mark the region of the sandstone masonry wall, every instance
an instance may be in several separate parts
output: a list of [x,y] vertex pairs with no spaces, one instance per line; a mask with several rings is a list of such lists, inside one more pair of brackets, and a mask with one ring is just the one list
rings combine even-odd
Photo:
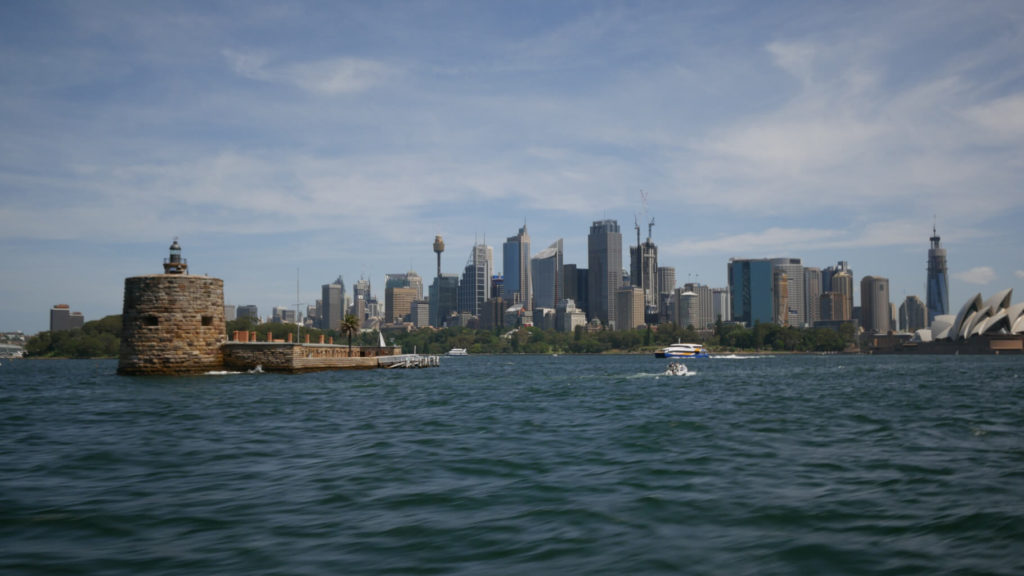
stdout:
[[123,325],[118,370],[119,374],[194,374],[223,369],[223,355],[221,347],[226,339],[222,280],[210,277],[173,274],[160,274],[125,278]]

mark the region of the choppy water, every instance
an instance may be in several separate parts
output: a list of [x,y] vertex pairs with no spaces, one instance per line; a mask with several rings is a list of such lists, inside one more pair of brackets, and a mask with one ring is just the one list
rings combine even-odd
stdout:
[[436,369],[161,378],[117,377],[113,361],[9,361],[0,366],[0,574],[1024,574],[1024,357],[774,357],[689,361],[690,377],[657,376],[666,362],[649,357],[489,357],[448,358]]

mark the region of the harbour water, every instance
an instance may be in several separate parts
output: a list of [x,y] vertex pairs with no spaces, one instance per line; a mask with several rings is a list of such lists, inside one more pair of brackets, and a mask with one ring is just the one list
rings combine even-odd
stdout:
[[439,369],[330,372],[300,375],[230,374],[185,378],[116,377],[116,361],[9,361],[0,370],[0,574],[1023,574],[1024,559],[1024,357],[956,357],[787,356],[690,360],[690,376],[661,376],[667,362],[647,356],[474,356],[443,359]]

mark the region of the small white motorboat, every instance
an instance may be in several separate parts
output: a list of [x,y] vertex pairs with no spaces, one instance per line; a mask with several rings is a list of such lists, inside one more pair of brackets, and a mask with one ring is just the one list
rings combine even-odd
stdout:
[[688,374],[688,369],[685,364],[677,362],[673,362],[668,365],[664,374],[671,376],[682,376]]

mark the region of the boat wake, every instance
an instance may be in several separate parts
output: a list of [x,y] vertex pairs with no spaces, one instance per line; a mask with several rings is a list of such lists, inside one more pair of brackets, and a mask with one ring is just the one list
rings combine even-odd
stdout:
[[729,355],[712,355],[710,359],[741,360],[756,359],[769,358],[774,357],[770,355],[741,355],[731,354]]
[[644,372],[635,374],[625,377],[629,380],[636,379],[646,379],[650,378],[657,379],[664,377],[665,378],[688,377],[697,375],[697,372],[691,370],[682,374],[669,374],[665,372],[654,372],[656,373]]

